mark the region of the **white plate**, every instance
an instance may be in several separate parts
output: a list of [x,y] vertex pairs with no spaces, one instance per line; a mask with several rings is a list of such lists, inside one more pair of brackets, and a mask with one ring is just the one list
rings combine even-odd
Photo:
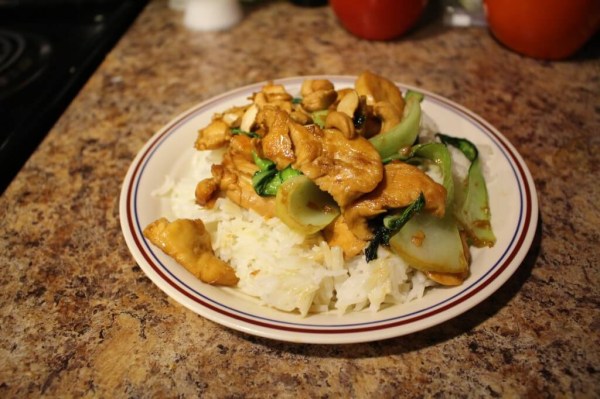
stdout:
[[[305,317],[268,308],[231,288],[214,287],[200,282],[174,261],[151,245],[142,234],[143,228],[149,223],[169,213],[167,203],[150,194],[161,185],[167,174],[176,178],[184,175],[191,155],[198,129],[208,123],[215,112],[220,112],[231,106],[247,104],[249,95],[260,90],[264,82],[234,90],[204,102],[178,116],[150,139],[135,158],[124,180],[120,201],[120,220],[126,242],[136,261],[153,282],[176,301],[212,321],[249,334],[286,341],[309,343],[348,343],[378,340],[412,333],[446,321],[468,310],[498,290],[520,265],[528,251],[535,234],[538,216],[538,206],[534,183],[524,161],[507,139],[487,122],[464,108],[440,96],[412,87],[399,85],[402,90],[411,89],[424,93],[423,109],[443,133],[469,139],[477,145],[490,176],[488,182],[493,228],[498,241],[493,248],[472,249],[471,276],[459,287],[431,289],[422,299],[405,304],[391,306],[372,314],[369,310],[341,315],[335,314],[318,314]],[[284,85],[293,94],[299,93],[301,82],[308,77],[296,77],[275,81]],[[324,76],[333,82],[337,88],[353,86],[354,77]]]

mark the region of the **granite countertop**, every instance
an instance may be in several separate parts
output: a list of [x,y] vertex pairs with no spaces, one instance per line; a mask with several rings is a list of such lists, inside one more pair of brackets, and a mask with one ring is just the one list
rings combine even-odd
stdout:
[[[181,14],[169,9],[165,0],[151,2],[95,73],[0,199],[0,397],[74,396],[127,397],[561,397],[599,397],[600,349],[600,253],[600,190],[598,185],[600,158],[600,65],[597,48],[588,48],[570,61],[548,62],[524,58],[503,48],[482,28],[447,29],[431,20],[403,39],[390,42],[372,42],[356,39],[340,27],[329,8],[298,8],[286,2],[269,2],[248,8],[244,21],[229,32],[196,33],[184,29]],[[535,180],[540,206],[540,219],[534,244],[522,265],[500,290],[471,310],[451,320],[417,333],[372,343],[345,345],[314,345],[285,343],[239,333],[202,318],[168,297],[148,279],[129,253],[120,229],[118,204],[121,184],[132,159],[152,134],[176,115],[203,100],[239,86],[280,77],[316,74],[356,75],[367,68],[394,80],[433,91],[471,109],[497,127],[522,154]]]

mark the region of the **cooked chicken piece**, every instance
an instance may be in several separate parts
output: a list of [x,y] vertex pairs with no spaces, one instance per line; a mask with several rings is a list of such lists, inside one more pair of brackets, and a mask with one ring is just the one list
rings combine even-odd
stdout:
[[219,181],[213,177],[201,180],[196,186],[195,193],[196,203],[201,206],[209,208],[213,208],[219,191]]
[[395,162],[385,165],[383,179],[377,188],[343,209],[345,219],[351,231],[358,237],[364,240],[370,240],[373,235],[368,227],[367,220],[391,209],[404,208],[416,200],[422,191],[425,198],[425,210],[439,217],[443,217],[445,212],[446,191],[444,187],[433,180],[416,166],[401,162]]
[[[231,128],[240,128],[249,132],[254,121],[251,108],[256,105],[251,104],[243,106],[233,106],[222,113],[218,113],[213,116],[211,123],[204,128],[199,130],[197,139],[195,143],[195,148],[199,150],[210,150],[220,148],[226,146],[232,136]],[[246,118],[245,126],[241,126]]]
[[220,185],[225,175],[225,169],[223,165],[221,164],[214,164],[212,165],[211,166],[211,170],[212,178]]
[[217,118],[221,119],[229,126],[234,128],[240,127],[242,117],[249,106],[245,106],[236,106],[232,107],[221,114],[217,114]]
[[251,180],[246,177],[236,177],[228,174],[222,181],[221,187],[229,199],[238,205],[246,209],[251,209],[266,218],[271,218],[275,216],[275,197],[271,196],[267,197],[263,197],[257,194],[251,182]]
[[258,141],[245,135],[236,135],[231,138],[229,146],[223,158],[223,163],[230,162],[235,169],[237,173],[245,174],[250,177],[259,169],[254,162],[252,154],[254,152],[259,152],[259,146]]
[[313,123],[313,120],[311,115],[304,110],[300,104],[294,104],[293,106],[293,110],[291,111],[290,116],[291,120],[302,125],[305,125]]
[[399,88],[391,81],[385,78],[372,73],[368,71],[364,71],[357,79],[355,83],[355,88],[359,95],[364,95],[367,99],[367,104],[372,105],[381,101],[385,101],[391,103],[397,110],[400,115],[403,114],[405,103],[403,96]]
[[275,205],[273,197],[261,197],[255,191],[251,181],[252,177],[258,168],[254,162],[252,156],[253,151],[258,152],[256,145],[257,141],[246,136],[240,135],[232,138],[227,152],[224,154],[222,163],[220,166],[212,168],[213,179],[218,183],[220,188],[230,200],[244,208],[253,210],[266,217],[273,217]]
[[144,230],[144,235],[154,244],[184,267],[191,273],[205,283],[218,285],[235,286],[239,280],[231,266],[216,257],[212,248],[210,236],[201,220],[178,219],[170,223],[166,218],[161,218],[148,225]]
[[291,120],[288,113],[272,106],[265,106],[259,112],[257,116],[257,122],[266,133],[261,142],[263,156],[271,160],[277,165],[278,169],[283,169],[292,163],[295,159],[293,145],[289,135],[289,127]]
[[312,164],[315,159],[321,156],[324,133],[324,131],[314,124],[305,126],[293,123],[290,126],[290,137],[293,143],[295,152],[295,158],[293,166],[294,168],[299,169],[300,165],[306,165],[305,170],[312,166],[316,167],[317,166]]
[[236,135],[231,138],[227,152],[223,156],[222,164],[212,165],[211,169],[212,177],[203,180],[198,183],[195,191],[196,203],[209,208],[213,207],[218,197],[222,194],[238,205],[246,209],[251,209],[268,218],[273,217],[275,213],[275,205],[274,198],[260,196],[256,193],[252,184],[252,177],[258,169],[253,160],[252,152],[258,152],[257,141],[244,135]]
[[231,131],[229,125],[221,119],[215,119],[206,127],[200,130],[194,147],[199,150],[208,150],[220,148],[226,145],[231,137]]
[[350,230],[344,219],[343,214],[332,223],[327,226],[323,231],[323,235],[325,239],[330,247],[337,246],[341,248],[346,260],[351,258],[361,253],[361,251],[365,248],[367,241],[362,240],[355,236]]
[[315,125],[303,126],[290,122],[290,136],[293,143],[296,156],[296,161],[291,165],[302,172],[317,184],[324,191],[330,193],[337,203],[342,207],[350,203],[362,195],[373,190],[381,180],[383,176],[383,168],[379,154],[369,141],[359,136],[352,139],[346,138],[343,133],[336,129],[328,129],[322,130]]

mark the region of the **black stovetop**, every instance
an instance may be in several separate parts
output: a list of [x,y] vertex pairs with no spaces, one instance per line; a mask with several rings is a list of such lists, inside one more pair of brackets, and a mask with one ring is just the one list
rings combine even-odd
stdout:
[[4,190],[105,56],[123,34],[146,4],[146,0],[0,0],[0,194]]

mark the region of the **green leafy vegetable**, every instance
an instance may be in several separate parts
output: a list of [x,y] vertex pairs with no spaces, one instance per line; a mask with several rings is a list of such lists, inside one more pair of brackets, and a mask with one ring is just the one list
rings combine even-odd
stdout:
[[318,125],[319,127],[323,129],[325,127],[325,123],[327,116],[329,112],[328,110],[319,110],[321,111],[316,111],[311,113],[311,117],[314,123]]
[[439,133],[435,135],[446,145],[451,145],[459,149],[465,156],[470,162],[474,162],[478,157],[478,151],[475,145],[466,139],[462,138],[457,138]]
[[245,135],[251,138],[260,138],[260,135],[256,134],[258,133],[246,131],[239,128],[233,128],[232,127],[231,132],[233,135]]
[[468,260],[455,218],[450,214],[446,214],[443,218],[439,218],[429,213],[423,212],[416,215],[407,222],[404,227],[391,237],[389,241],[390,249],[414,268],[423,271],[430,271],[440,273],[463,273],[468,271]]
[[389,215],[383,217],[381,224],[377,226],[374,237],[370,242],[368,246],[365,250],[365,255],[367,262],[369,262],[377,258],[377,250],[380,245],[389,245],[390,238],[395,234],[416,214],[421,211],[425,204],[425,198],[423,193],[420,193],[419,197],[401,212],[397,214]]
[[252,152],[252,155],[254,163],[258,166],[260,171],[264,171],[273,169],[277,168],[274,162],[266,158],[261,158],[255,153],[257,152]]
[[409,148],[407,151],[401,152],[393,156],[387,158],[382,161],[385,165],[393,160],[400,160],[406,162],[410,162],[414,160],[424,159],[432,162],[440,168],[443,178],[443,185],[446,190],[446,208],[451,208],[454,197],[454,183],[452,175],[452,159],[450,153],[445,144],[432,142],[432,143],[419,144]]
[[421,103],[424,98],[424,96],[422,93],[412,90],[408,89],[410,90],[407,90],[405,96],[405,100],[407,101],[412,98],[413,99]]
[[457,190],[456,201],[455,216],[473,244],[478,247],[487,246],[491,247],[495,244],[496,238],[493,232],[491,224],[491,216],[488,193],[476,146],[466,139],[453,137],[442,134],[438,134],[438,136],[443,143],[451,145],[459,149],[471,163],[463,190]]
[[252,154],[254,162],[260,169],[252,176],[252,183],[256,193],[262,196],[272,196],[276,195],[278,188],[283,182],[291,177],[302,174],[300,171],[296,170],[289,166],[282,170],[278,171],[274,162],[265,158],[260,158],[254,151]]
[[412,145],[416,140],[419,134],[421,118],[421,108],[420,103],[423,98],[422,94],[414,92],[408,92],[406,98],[406,107],[403,118],[400,123],[385,133],[377,135],[369,139],[371,143],[378,151],[382,159],[385,159],[396,155],[403,148]]
[[321,190],[314,182],[304,175],[294,175],[286,179],[280,186],[276,194],[275,201],[275,212],[276,216],[292,229],[303,234],[308,235],[313,234],[321,230],[331,223],[340,213],[339,207],[330,194]]

